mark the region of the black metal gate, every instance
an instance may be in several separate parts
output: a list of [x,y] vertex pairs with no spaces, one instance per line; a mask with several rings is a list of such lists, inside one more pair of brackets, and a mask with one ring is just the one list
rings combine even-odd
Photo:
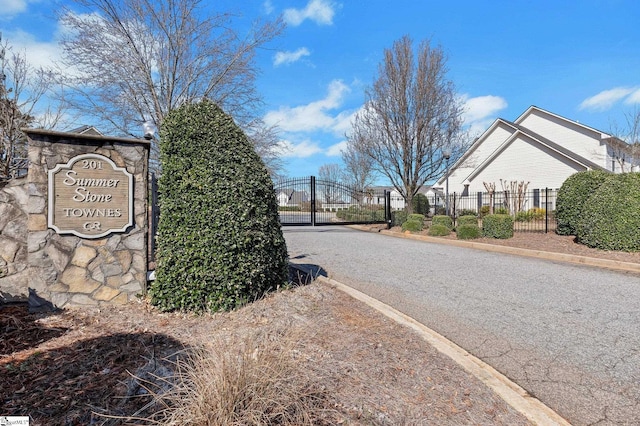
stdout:
[[380,191],[370,190],[358,190],[348,185],[335,181],[322,180],[312,176],[300,178],[286,178],[275,183],[275,189],[279,212],[280,221],[283,226],[292,225],[309,225],[354,224],[390,224],[390,192],[385,190]]

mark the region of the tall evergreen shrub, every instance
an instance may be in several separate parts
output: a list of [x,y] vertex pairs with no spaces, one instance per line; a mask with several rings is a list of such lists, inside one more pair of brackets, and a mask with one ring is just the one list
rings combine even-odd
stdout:
[[607,250],[640,251],[640,173],[627,173],[611,176],[595,191],[582,208],[582,214],[576,227],[579,242],[588,246]]
[[556,232],[561,235],[576,235],[576,226],[582,214],[582,209],[588,199],[606,180],[612,174],[599,170],[591,170],[575,173],[565,180],[558,192],[556,208],[557,228]]
[[428,199],[426,195],[421,193],[417,193],[414,197],[412,201],[413,213],[418,214],[427,215],[429,214],[430,206]]
[[288,277],[287,250],[278,219],[277,204],[272,182],[268,172],[251,143],[231,118],[212,102],[204,101],[197,104],[187,105],[173,111],[166,117],[161,130],[160,155],[162,173],[159,179],[160,218],[158,236],[156,280],[151,284],[150,293],[152,302],[163,310],[214,311],[233,309],[258,298],[286,282]]

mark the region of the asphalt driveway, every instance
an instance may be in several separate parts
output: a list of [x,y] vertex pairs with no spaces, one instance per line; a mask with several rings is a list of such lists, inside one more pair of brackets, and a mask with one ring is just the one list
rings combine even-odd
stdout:
[[329,276],[373,297],[416,319],[494,367],[574,424],[639,424],[640,414],[640,275],[600,269],[397,238],[340,227],[283,227],[291,259],[297,262],[321,266]]

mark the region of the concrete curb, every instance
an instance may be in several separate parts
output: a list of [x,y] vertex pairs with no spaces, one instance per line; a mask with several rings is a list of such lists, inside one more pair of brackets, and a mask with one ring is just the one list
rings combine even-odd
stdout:
[[[389,236],[447,245],[477,249],[481,250],[536,258],[578,264],[588,266],[605,268],[627,272],[640,273],[640,264],[606,259],[592,258],[591,257],[550,252],[489,244],[463,240],[454,240],[414,234],[393,232],[388,230],[380,230],[374,232]],[[370,232],[374,231],[364,226],[358,225],[350,225],[349,228]]]
[[492,367],[434,331],[412,318],[373,298],[335,280],[320,275],[316,280],[336,288],[348,294],[352,297],[370,306],[391,319],[402,325],[409,327],[415,331],[439,352],[449,357],[455,362],[486,385],[512,407],[523,415],[535,425],[546,426],[554,425],[571,426],[568,422],[548,407]]

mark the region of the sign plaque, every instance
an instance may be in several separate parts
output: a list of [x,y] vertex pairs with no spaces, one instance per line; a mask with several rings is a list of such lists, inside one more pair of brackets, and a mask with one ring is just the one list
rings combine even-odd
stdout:
[[90,239],[101,238],[115,232],[125,232],[127,228],[133,225],[133,176],[123,168],[118,167],[110,158],[96,154],[84,154],[71,158],[67,164],[59,164],[48,172],[49,195],[48,202],[48,226],[60,234],[72,234],[82,238]]

